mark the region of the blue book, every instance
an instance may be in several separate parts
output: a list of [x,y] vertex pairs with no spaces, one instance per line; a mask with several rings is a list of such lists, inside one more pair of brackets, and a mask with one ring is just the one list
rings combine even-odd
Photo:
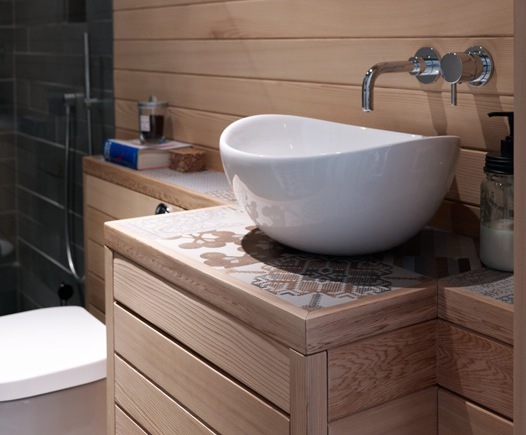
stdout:
[[148,145],[142,144],[137,140],[106,139],[103,152],[105,160],[119,165],[138,170],[164,168],[169,166],[170,162],[170,149],[189,147],[191,144],[175,141],[171,141],[160,144]]

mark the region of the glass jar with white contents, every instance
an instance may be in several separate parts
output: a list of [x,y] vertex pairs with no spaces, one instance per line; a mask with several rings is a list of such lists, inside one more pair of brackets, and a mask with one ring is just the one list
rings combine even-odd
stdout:
[[495,112],[488,115],[493,116],[508,116],[511,133],[501,143],[501,148],[500,152],[487,153],[484,170],[486,177],[481,184],[480,217],[480,259],[485,266],[502,271],[510,272],[514,271],[514,258],[513,254],[514,248],[514,180],[513,149],[513,112]]
[[485,171],[486,178],[481,185],[480,245],[480,257],[483,264],[491,268],[509,272],[513,271],[513,252],[514,246],[513,242],[514,230],[513,175],[497,174]]

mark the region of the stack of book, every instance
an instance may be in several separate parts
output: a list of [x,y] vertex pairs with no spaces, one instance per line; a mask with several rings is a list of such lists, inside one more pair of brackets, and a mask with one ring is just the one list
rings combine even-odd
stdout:
[[104,145],[104,156],[105,160],[119,165],[138,170],[165,168],[170,166],[170,150],[178,148],[184,148],[192,146],[186,143],[175,141],[171,141],[159,144],[141,144],[139,140],[107,139]]

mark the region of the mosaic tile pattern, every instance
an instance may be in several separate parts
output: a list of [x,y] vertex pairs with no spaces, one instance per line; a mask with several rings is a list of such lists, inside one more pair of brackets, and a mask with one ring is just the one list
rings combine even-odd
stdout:
[[440,285],[444,287],[453,287],[462,288],[475,293],[492,298],[505,303],[513,304],[514,286],[514,277],[512,273],[502,272],[490,269],[484,268],[446,278],[440,281]]
[[188,189],[207,194],[214,197],[234,202],[235,198],[232,192],[225,174],[221,172],[211,171],[206,171],[190,173],[181,173],[168,168],[154,169],[141,171],[144,175],[181,186]]
[[[121,229],[129,228],[133,233],[145,236],[149,240],[203,264],[222,271],[232,277],[264,291],[269,292],[294,305],[309,310],[327,307],[358,300],[363,297],[429,282],[429,277],[381,261],[374,256],[354,257],[327,256],[311,254],[289,248],[274,241],[255,228],[246,214],[236,207],[218,207],[176,214],[122,221]],[[211,229],[211,222],[214,227],[222,230]]]

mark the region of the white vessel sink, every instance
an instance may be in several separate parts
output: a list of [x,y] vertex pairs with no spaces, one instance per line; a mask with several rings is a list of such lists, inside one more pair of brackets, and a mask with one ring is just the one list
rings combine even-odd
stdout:
[[368,128],[287,115],[257,115],[238,120],[226,128],[220,137],[220,150],[225,171],[238,201],[259,228],[270,237],[286,245],[309,252],[339,255],[360,255],[387,250],[407,240],[424,227],[438,209],[453,180],[459,152],[460,138],[452,136],[430,137]]

